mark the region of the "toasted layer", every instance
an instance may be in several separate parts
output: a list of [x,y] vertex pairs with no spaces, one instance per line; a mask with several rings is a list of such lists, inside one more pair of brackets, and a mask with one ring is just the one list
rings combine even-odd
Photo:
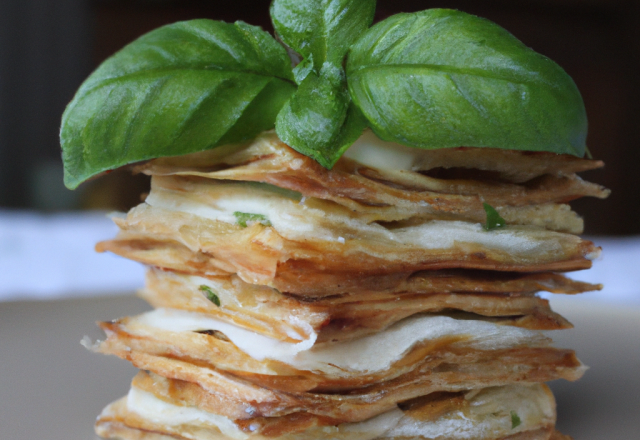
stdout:
[[[313,332],[319,341],[333,341],[350,339],[379,331],[404,318],[419,313],[436,313],[445,310],[457,310],[490,317],[501,318],[499,322],[526,328],[544,330],[571,328],[571,324],[562,317],[552,312],[547,301],[539,298],[529,292],[520,293],[512,292],[497,293],[484,292],[476,286],[480,293],[466,292],[446,292],[445,282],[436,275],[425,274],[412,277],[396,289],[387,292],[363,291],[354,294],[308,299],[284,294],[273,288],[245,283],[236,276],[206,278],[149,268],[145,289],[139,294],[154,307],[181,309],[210,314],[248,329],[274,338],[291,342],[297,340],[311,338]],[[213,293],[219,300],[219,306],[206,297]],[[433,289],[439,280],[444,290]],[[493,286],[494,290],[499,290],[501,286]]]
[[[599,186],[581,181],[573,173],[602,166],[601,162],[543,153],[536,154],[488,149],[413,150],[366,136],[347,155],[355,159],[342,158],[332,170],[326,170],[312,160],[294,151],[278,140],[274,133],[266,133],[249,144],[177,158],[157,159],[141,167],[144,172],[158,176],[176,174],[202,176],[212,179],[236,180],[265,182],[299,192],[305,196],[334,201],[373,221],[390,221],[417,216],[425,218],[452,219],[480,222],[484,220],[483,201],[495,205],[509,224],[531,224],[555,230],[577,233],[582,232],[582,220],[566,206],[558,205],[582,196],[607,197],[608,191]],[[442,178],[431,177],[435,174],[446,175]]]
[[[182,244],[192,252],[212,257],[207,261],[219,271],[238,274],[244,281],[256,284],[270,284],[278,273],[299,262],[308,263],[320,271],[340,271],[365,276],[433,269],[460,268],[531,272],[584,269],[591,267],[591,260],[599,255],[600,249],[590,242],[574,236],[530,227],[509,227],[488,232],[479,224],[454,221],[431,221],[389,229],[377,224],[367,225],[342,213],[332,215],[321,209],[307,209],[291,199],[275,197],[277,203],[271,204],[257,191],[251,191],[240,183],[236,189],[247,192],[270,211],[255,213],[268,216],[272,227],[256,222],[245,228],[228,220],[243,204],[226,206],[223,218],[217,218],[219,211],[206,204],[184,205],[176,202],[179,197],[165,198],[161,207],[144,204],[135,208],[124,218],[114,218],[122,232],[116,240],[99,244],[96,249],[118,252],[122,247],[129,248],[132,241],[154,247],[157,243]],[[220,195],[226,194],[233,201],[233,195],[223,191]],[[167,259],[166,255],[160,254],[161,263]],[[160,204],[158,197],[153,199],[153,204]],[[215,185],[220,191],[227,185]],[[135,257],[135,253],[129,253],[127,257]],[[146,252],[145,257],[154,255]]]
[[[411,438],[420,439],[496,439],[526,434],[535,436],[521,438],[549,438],[555,423],[555,401],[545,385],[514,385],[457,393],[436,393],[407,402],[399,407],[362,422],[340,423],[330,419],[301,415],[294,417],[256,418],[245,420],[235,420],[191,406],[168,400],[137,387],[135,382],[126,398],[113,403],[103,411],[96,424],[99,435],[109,436],[118,432],[116,427],[125,427],[136,430],[176,436],[180,438],[215,439],[263,439],[276,438],[286,440],[309,439],[334,439],[351,440]],[[516,414],[520,422],[517,427],[513,425],[512,414]]]
[[[571,351],[547,347],[548,340],[536,332],[485,322],[458,320],[442,316],[410,318],[377,334],[346,342],[311,345],[312,340],[292,344],[257,335],[214,318],[180,311],[159,310],[139,316],[101,325],[110,337],[98,347],[101,352],[116,355],[131,361],[140,368],[157,372],[163,376],[194,382],[209,390],[205,382],[215,376],[219,379],[214,391],[219,394],[232,393],[228,396],[236,405],[251,402],[251,395],[258,392],[267,403],[295,397],[291,405],[308,405],[322,393],[341,393],[329,398],[325,405],[340,405],[340,396],[361,395],[355,402],[358,406],[377,395],[383,394],[395,402],[415,397],[422,391],[458,390],[461,383],[469,388],[506,384],[512,381],[538,382],[561,378],[573,380],[581,376],[584,368]],[[234,396],[241,388],[239,381],[248,387],[248,395]],[[175,376],[180,371],[191,371],[190,376]]]
[[[575,294],[593,290],[602,290],[602,284],[593,284],[576,281],[559,274],[546,272],[534,273],[519,273],[499,271],[461,270],[439,270],[382,274],[367,274],[336,270],[330,271],[320,271],[311,264],[304,262],[294,262],[286,264],[286,269],[278,272],[272,284],[277,289],[295,296],[312,299],[330,296],[340,297],[361,292],[365,295],[380,294],[394,294],[412,290],[427,294],[440,293],[477,293],[521,295],[541,291],[556,293]],[[160,246],[147,250],[151,253],[159,253],[172,256],[166,259],[176,266],[185,267],[184,273],[204,274],[186,266],[177,253],[173,253]],[[134,255],[136,251],[124,245],[119,251]]]
[[[214,277],[206,278],[155,269],[148,269],[145,288],[139,292],[140,296],[156,308],[170,308],[187,310],[207,314],[255,332],[288,342],[294,342],[306,339],[316,339],[320,329],[330,321],[330,313],[326,306],[310,304],[289,297],[270,287],[246,283],[236,276]],[[219,306],[207,297],[213,294],[219,301]]]

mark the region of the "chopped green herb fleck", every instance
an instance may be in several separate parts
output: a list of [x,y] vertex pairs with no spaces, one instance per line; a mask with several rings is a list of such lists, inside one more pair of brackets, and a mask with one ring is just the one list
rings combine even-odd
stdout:
[[516,412],[512,410],[510,413],[511,417],[512,427],[513,430],[521,424],[521,420],[517,413]]
[[270,222],[266,216],[261,214],[247,213],[239,212],[237,211],[233,213],[237,221],[237,224],[246,229],[248,222],[258,222],[264,226],[272,226],[271,222]]
[[485,226],[484,224],[484,229],[488,231],[505,226],[506,222],[492,206],[487,203],[482,203],[487,216],[487,220]]
[[201,285],[199,288],[200,291],[204,292],[207,298],[217,306],[220,307],[221,303],[219,297],[213,292],[211,288],[205,285]]

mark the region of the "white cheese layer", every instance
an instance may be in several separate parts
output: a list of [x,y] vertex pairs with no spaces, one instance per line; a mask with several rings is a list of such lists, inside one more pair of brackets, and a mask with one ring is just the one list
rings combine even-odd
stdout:
[[285,342],[259,334],[216,318],[210,315],[174,309],[160,308],[153,311],[140,315],[133,320],[132,324],[140,330],[139,325],[151,327],[148,335],[153,336],[153,328],[175,332],[190,332],[202,330],[217,330],[223,333],[241,350],[257,360],[272,359],[292,359],[298,352],[310,349],[315,342],[316,337],[315,333],[311,338],[295,344]]
[[175,332],[190,332],[200,330],[218,330],[224,333],[238,348],[251,357],[258,360],[270,359],[280,361],[302,370],[319,371],[341,375],[369,373],[387,370],[394,362],[400,359],[413,347],[420,342],[434,340],[448,336],[463,336],[467,338],[465,343],[474,348],[483,350],[502,349],[524,345],[545,346],[549,341],[540,332],[509,326],[502,326],[483,321],[454,319],[446,316],[431,316],[417,315],[406,319],[378,333],[353,340],[334,343],[325,343],[314,345],[315,340],[309,340],[294,344],[280,341],[242,328],[207,315],[188,311],[169,309],[157,309],[132,319],[129,326],[134,331],[152,335],[154,328]]
[[379,138],[370,130],[366,130],[360,138],[347,149],[344,156],[366,166],[386,170],[415,170],[415,164],[419,162],[419,157],[422,150],[402,145],[397,143],[385,141]]

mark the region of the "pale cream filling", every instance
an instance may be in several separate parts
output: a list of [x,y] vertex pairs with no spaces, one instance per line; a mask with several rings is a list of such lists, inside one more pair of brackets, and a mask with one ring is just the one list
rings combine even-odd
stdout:
[[361,137],[348,148],[343,156],[362,164],[374,168],[386,170],[415,170],[417,164],[421,163],[420,158],[425,151],[392,142],[385,141],[379,138],[370,130],[366,130]]
[[206,314],[172,309],[157,309],[133,318],[127,323],[127,330],[142,335],[153,336],[154,328],[174,332],[189,332],[201,330],[217,330],[222,332],[242,351],[257,360],[270,359],[280,361],[301,370],[318,371],[341,375],[360,374],[367,372],[385,371],[418,343],[448,336],[466,336],[465,344],[473,348],[484,350],[503,349],[522,345],[545,346],[550,341],[540,332],[509,326],[502,326],[483,321],[455,319],[443,316],[414,315],[380,332],[353,340],[331,343],[314,344],[316,338],[293,344],[277,340],[245,329]]

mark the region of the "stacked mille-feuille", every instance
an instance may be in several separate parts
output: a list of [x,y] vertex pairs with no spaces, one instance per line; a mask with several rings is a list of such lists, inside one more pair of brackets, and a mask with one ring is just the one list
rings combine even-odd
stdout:
[[[176,158],[155,159],[139,168],[152,176],[152,189],[145,202],[115,220],[122,232],[97,247],[149,265],[143,296],[156,310],[100,325],[109,336],[96,350],[130,360],[139,370],[128,396],[108,406],[97,421],[97,432],[104,437],[131,439],[555,439],[555,401],[543,381],[579,378],[585,369],[572,350],[555,348],[543,331],[571,328],[570,323],[551,309],[535,292],[576,293],[599,288],[555,273],[588,268],[600,249],[579,237],[583,223],[565,202],[584,196],[606,197],[607,190],[578,178],[575,173],[601,166],[601,162],[551,154],[482,149],[417,150],[383,142],[367,132],[330,171],[282,143],[273,132],[247,143]],[[509,226],[486,231],[484,203],[492,205]],[[396,161],[381,160],[392,154]]]

